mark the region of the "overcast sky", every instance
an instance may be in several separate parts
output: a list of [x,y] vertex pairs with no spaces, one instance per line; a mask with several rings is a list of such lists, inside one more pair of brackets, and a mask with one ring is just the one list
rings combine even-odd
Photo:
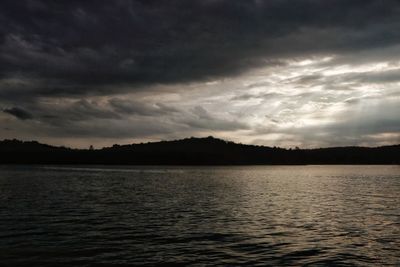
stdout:
[[101,146],[139,142],[176,139],[193,136],[201,137],[210,135],[242,143],[289,147],[319,147],[357,145],[372,146],[400,143],[400,0],[195,0],[77,1],[1,0],[0,5],[0,139],[15,138],[76,147]]

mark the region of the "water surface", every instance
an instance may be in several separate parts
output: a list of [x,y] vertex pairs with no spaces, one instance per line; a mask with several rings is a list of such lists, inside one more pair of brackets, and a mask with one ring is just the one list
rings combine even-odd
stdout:
[[193,265],[310,266],[400,266],[400,166],[257,166],[235,167],[117,167],[97,166],[93,167],[71,166],[1,166],[0,171],[0,266],[123,266],[171,264]]

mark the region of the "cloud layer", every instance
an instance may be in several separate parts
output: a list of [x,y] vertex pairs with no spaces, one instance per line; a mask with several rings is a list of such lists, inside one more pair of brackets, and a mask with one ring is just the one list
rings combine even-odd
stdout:
[[241,142],[283,146],[374,145],[400,142],[399,96],[400,72],[400,1],[346,0],[322,1],[257,0],[129,1],[5,1],[0,2],[0,95],[1,121],[0,137],[19,137],[82,146],[92,140],[100,145],[125,142],[164,139],[211,134]]

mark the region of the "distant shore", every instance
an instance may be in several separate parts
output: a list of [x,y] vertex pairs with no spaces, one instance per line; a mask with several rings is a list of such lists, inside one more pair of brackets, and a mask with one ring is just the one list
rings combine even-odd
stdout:
[[189,138],[178,140],[126,145],[119,145],[98,149],[74,149],[63,147],[57,147],[39,143],[35,141],[6,140],[0,141],[0,164],[76,164],[133,165],[281,165],[334,164],[400,164],[400,145],[396,145],[376,147],[338,147],[311,149],[294,149],[238,144],[211,137],[204,138]]

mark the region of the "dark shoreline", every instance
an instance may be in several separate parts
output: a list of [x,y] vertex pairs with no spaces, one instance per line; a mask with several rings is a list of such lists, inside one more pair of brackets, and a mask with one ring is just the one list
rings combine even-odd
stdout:
[[195,166],[221,166],[272,165],[400,165],[400,145],[376,147],[340,147],[309,149],[288,149],[272,147],[238,144],[211,137],[206,138],[190,138],[179,140],[127,145],[117,145],[100,149],[75,149],[45,145],[34,141],[26,142],[15,140],[8,140],[0,141],[0,164],[67,165],[130,165]]

